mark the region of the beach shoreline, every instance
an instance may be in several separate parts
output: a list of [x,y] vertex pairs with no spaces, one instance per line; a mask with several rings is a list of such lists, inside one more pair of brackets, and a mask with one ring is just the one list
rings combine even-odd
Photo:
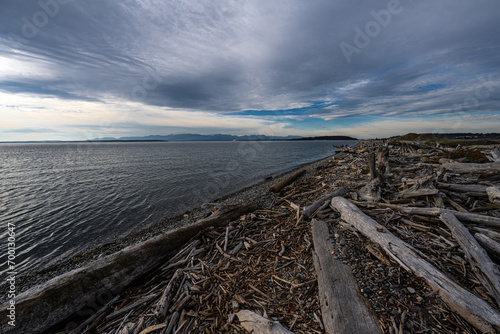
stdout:
[[[18,289],[18,294],[26,291],[36,286],[44,283],[56,277],[87,265],[130,246],[135,245],[162,234],[190,224],[211,214],[213,206],[204,204],[172,217],[165,217],[160,222],[131,233],[118,239],[113,242],[103,244],[91,249],[87,249],[66,259],[52,261],[57,263],[48,266],[38,271],[22,274],[16,277]],[[270,186],[280,181],[293,174],[300,169],[313,170],[319,166],[327,164],[338,152],[337,150],[335,153],[324,158],[297,166],[270,178],[263,179],[241,189],[222,196],[209,203],[224,206],[234,205],[246,203],[254,203],[260,206],[264,207],[270,204],[276,196],[267,190]],[[7,295],[0,297],[0,303],[7,301]],[[0,288],[4,288],[8,283],[1,283]]]

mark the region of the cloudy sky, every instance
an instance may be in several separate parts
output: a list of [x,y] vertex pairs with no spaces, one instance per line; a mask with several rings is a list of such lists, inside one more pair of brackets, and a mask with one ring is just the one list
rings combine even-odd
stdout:
[[290,135],[350,135],[360,138],[382,137],[411,132],[500,132],[500,2],[496,0],[366,0],[218,0],[2,0],[0,15],[0,140],[83,140],[101,137],[180,133],[212,133]]

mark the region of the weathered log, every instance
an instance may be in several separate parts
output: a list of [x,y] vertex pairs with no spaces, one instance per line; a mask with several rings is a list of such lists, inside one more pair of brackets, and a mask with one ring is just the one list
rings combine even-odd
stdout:
[[[225,209],[197,222],[163,234],[136,245],[131,246],[97,261],[54,278],[17,296],[16,301],[16,316],[19,320],[14,328],[3,322],[0,325],[0,332],[19,333],[34,333],[46,330],[104,295],[115,295],[134,280],[156,267],[165,260],[169,252],[179,247],[202,230],[210,226],[218,226],[236,219],[246,212],[256,209],[256,206],[238,206]],[[7,303],[1,306],[0,316],[3,320],[8,316]]]
[[332,206],[340,212],[343,220],[352,225],[362,233],[374,242],[379,244],[382,248],[404,268],[418,276],[424,278],[432,288],[438,291],[440,296],[449,307],[455,311],[475,327],[485,333],[493,333],[500,328],[500,314],[486,302],[480,299],[451,280],[441,272],[429,263],[418,256],[411,246],[394,235],[384,227],[381,228],[373,219],[367,216],[353,204],[341,197],[336,197],[331,200]]
[[308,218],[318,209],[324,204],[329,201],[334,197],[340,196],[344,196],[346,194],[350,191],[348,187],[344,186],[340,188],[325,196],[324,196],[318,200],[317,200],[312,204],[308,206],[302,211],[302,215],[307,219]]
[[109,307],[119,299],[120,295],[117,295],[103,307],[99,310],[93,315],[85,321],[82,323],[76,328],[69,333],[70,334],[79,334],[83,332],[87,326],[89,326],[95,320],[100,316],[109,310]]
[[472,227],[471,230],[475,233],[480,233],[487,236],[492,239],[498,242],[500,242],[500,234],[499,232],[484,228],[476,227]]
[[278,322],[269,320],[259,315],[254,312],[247,310],[242,310],[235,314],[238,318],[242,327],[247,331],[251,333],[258,334],[293,334],[293,332],[289,331],[285,328]]
[[372,152],[367,155],[368,162],[368,166],[370,175],[370,179],[372,180],[378,177],[378,175],[376,167],[376,161],[375,154],[376,153]]
[[491,150],[491,151],[489,155],[490,160],[493,161],[497,162],[500,161],[500,150],[498,146]]
[[407,198],[423,196],[429,196],[436,195],[440,192],[439,191],[438,189],[426,188],[423,188],[419,189],[408,189],[400,192],[398,195],[399,198]]
[[465,212],[461,212],[452,210],[437,208],[408,207],[401,206],[397,205],[384,203],[380,203],[379,205],[385,207],[389,207],[411,215],[435,216],[436,217],[440,215],[444,212],[450,212],[454,214],[460,221],[464,222],[480,224],[487,226],[493,227],[500,228],[500,218],[496,217],[477,214]]
[[437,187],[441,189],[445,189],[450,190],[456,192],[469,192],[486,193],[487,186],[482,185],[470,184],[454,184],[438,182]]
[[500,187],[498,186],[491,186],[493,187],[488,187],[486,188],[486,192],[488,196],[490,202],[496,204],[500,204]]
[[463,224],[450,212],[445,212],[440,215],[441,221],[447,225],[456,241],[458,242],[465,254],[476,276],[482,284],[488,291],[497,303],[497,305],[500,304],[500,271],[496,268],[486,252],[474,238]]
[[496,241],[484,234],[480,233],[477,233],[474,235],[477,240],[491,255],[498,259],[500,259],[500,243]]
[[270,186],[269,191],[276,193],[277,193],[282,189],[293,182],[298,178],[303,175],[306,171],[307,170],[300,170],[300,171],[290,176],[284,180],[275,184],[271,187]]
[[383,146],[378,148],[376,152],[377,158],[377,171],[379,175],[383,178],[385,174],[389,174],[391,172],[390,168],[389,159],[389,149],[387,146]]
[[332,245],[328,238],[329,233],[328,228],[325,222],[312,219],[312,231],[314,247],[313,257],[318,279],[319,297],[321,306],[323,322],[324,327],[327,334],[336,333],[381,333],[377,324],[377,320],[371,312],[370,307],[364,299],[360,292],[355,279],[351,272],[350,268],[338,260],[334,260],[331,255]]
[[497,173],[500,172],[500,162],[494,162],[492,163],[486,163],[482,164],[478,163],[446,163],[441,165],[441,169],[455,173],[462,174],[481,174],[495,172]]
[[372,180],[366,185],[358,191],[358,194],[363,200],[372,202],[376,202],[380,201],[381,197],[381,184],[380,179],[376,178]]

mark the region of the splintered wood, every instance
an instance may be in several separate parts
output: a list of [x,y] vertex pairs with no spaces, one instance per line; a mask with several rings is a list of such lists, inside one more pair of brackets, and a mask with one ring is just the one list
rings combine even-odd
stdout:
[[[483,148],[479,151],[455,150],[418,142],[392,140],[388,142],[364,141],[351,148],[343,147],[341,152],[314,171],[300,171],[269,190],[275,192],[273,203],[246,214],[224,226],[202,230],[158,268],[139,280],[78,327],[78,332],[123,334],[168,333],[333,333],[332,328],[354,328],[361,319],[342,309],[342,305],[358,305],[373,321],[364,332],[401,333],[477,333],[498,331],[500,236],[500,206],[491,189],[498,191],[498,162],[488,162],[486,157],[497,157],[499,149]],[[342,277],[349,281],[350,293],[336,293],[343,287],[333,284],[330,291],[326,282],[335,278],[330,268],[342,268]],[[310,219],[321,221],[322,231],[312,235]],[[319,269],[315,270],[313,254]],[[318,275],[322,286],[318,290]]]
[[307,222],[297,226],[293,208],[283,206],[284,213],[289,213],[289,219],[274,221],[269,218],[274,212],[259,211],[254,214],[245,216],[226,227],[206,231],[172,256],[164,265],[144,279],[144,283],[131,289],[113,306],[113,310],[97,328],[97,332],[141,333],[147,329],[157,333],[206,333],[245,332],[236,316],[240,310],[250,310],[269,319],[277,321],[287,328],[296,332],[321,332],[321,325],[318,321],[320,312],[317,296],[317,284],[311,257],[311,244],[304,241],[311,239]]

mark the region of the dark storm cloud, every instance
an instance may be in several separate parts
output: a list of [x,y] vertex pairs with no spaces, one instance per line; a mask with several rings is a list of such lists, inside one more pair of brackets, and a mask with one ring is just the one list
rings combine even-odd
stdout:
[[[102,99],[111,97],[134,100],[157,106],[223,112],[287,109],[297,103],[314,103],[340,100],[337,106],[305,113],[327,120],[354,115],[415,115],[498,110],[500,93],[500,36],[497,16],[500,11],[500,2],[492,0],[444,1],[329,1],[325,0],[301,1],[177,1],[40,1],[8,1],[3,3],[0,24],[0,56],[41,61],[50,65],[47,75],[51,86],[38,86],[29,80],[31,75],[0,77],[0,86],[9,91],[56,95],[63,99]],[[440,87],[425,90],[418,87]],[[481,81],[487,76],[488,85]]]

